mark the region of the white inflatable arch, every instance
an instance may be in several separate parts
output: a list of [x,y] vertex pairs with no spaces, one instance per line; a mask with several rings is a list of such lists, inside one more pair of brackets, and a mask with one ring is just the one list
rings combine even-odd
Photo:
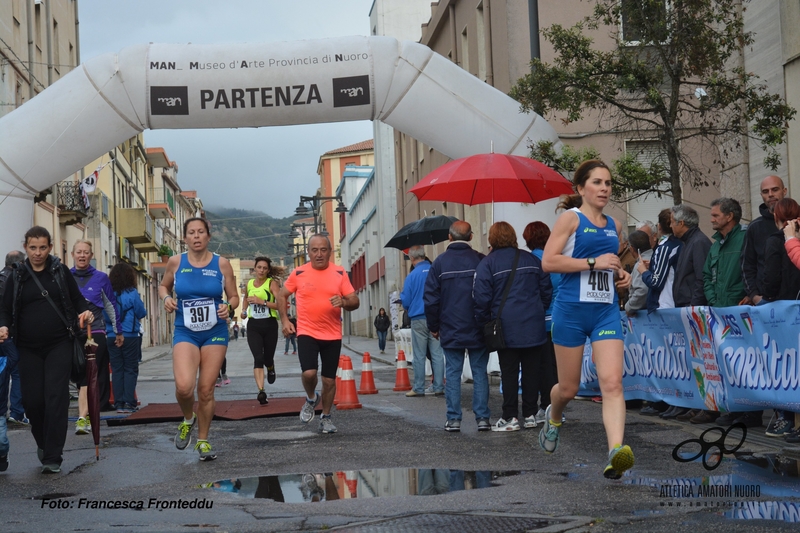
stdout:
[[67,177],[115,146],[146,129],[221,128],[253,127],[379,119],[454,159],[488,151],[491,141],[496,152],[523,155],[527,152],[526,139],[559,141],[556,133],[546,121],[534,113],[521,114],[517,102],[421,44],[384,37],[351,37],[282,43],[233,45],[151,44],[128,47],[116,54],[105,54],[80,65],[29,102],[0,119],[0,252],[17,247],[23,234],[32,225],[33,196]]

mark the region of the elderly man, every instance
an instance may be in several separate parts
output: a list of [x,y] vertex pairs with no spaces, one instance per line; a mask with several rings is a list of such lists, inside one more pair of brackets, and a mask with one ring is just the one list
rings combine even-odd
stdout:
[[[428,328],[425,313],[425,306],[423,298],[425,285],[431,265],[425,256],[424,247],[419,245],[410,247],[408,254],[412,262],[412,270],[407,277],[401,295],[401,301],[411,322],[412,338],[414,382],[412,390],[406,393],[406,397],[418,397],[426,395],[444,396],[444,358],[439,340],[433,336]],[[433,374],[433,383],[425,390],[425,374],[426,354],[429,349],[431,353],[431,362]]]
[[471,225],[463,221],[456,221],[450,226],[448,238],[451,244],[433,263],[426,281],[423,299],[428,328],[434,338],[439,339],[445,356],[445,367],[446,379],[445,396],[447,407],[445,430],[451,432],[460,432],[462,418],[461,399],[461,381],[466,349],[469,354],[469,360],[473,378],[473,398],[472,405],[479,431],[491,431],[490,412],[488,405],[489,388],[487,375],[488,355],[480,329],[475,321],[472,294],[475,271],[484,255],[472,249],[468,243],[472,238]]
[[699,228],[699,216],[696,210],[686,204],[671,207],[672,216],[671,227],[674,235],[679,238],[684,245],[683,250],[677,261],[673,286],[673,298],[675,307],[682,307],[706,305],[707,302],[703,287],[703,269],[711,244],[710,240]]

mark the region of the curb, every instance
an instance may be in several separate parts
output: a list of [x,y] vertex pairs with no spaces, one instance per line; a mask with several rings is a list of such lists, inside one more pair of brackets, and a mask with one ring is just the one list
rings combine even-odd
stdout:
[[[397,365],[395,361],[391,361],[384,357],[374,355],[370,353],[371,360],[380,362],[387,365],[393,366]],[[364,352],[358,350],[343,342],[342,346],[351,351],[357,354],[363,358]]]

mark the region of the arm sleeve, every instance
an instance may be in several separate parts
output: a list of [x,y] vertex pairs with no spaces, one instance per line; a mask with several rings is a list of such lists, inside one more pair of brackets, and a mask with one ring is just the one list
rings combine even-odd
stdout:
[[14,275],[12,272],[5,281],[5,285],[3,293],[2,302],[0,302],[0,327],[11,327],[12,317],[14,283],[13,279]]
[[763,297],[770,301],[776,300],[780,292],[781,280],[781,261],[782,244],[779,239],[768,238],[765,248],[764,267]]
[[703,282],[704,292],[708,305],[714,306],[716,300],[714,297],[714,291],[713,287],[712,278],[710,256],[708,256],[704,262],[703,271],[703,276],[702,278]]
[[491,297],[492,293],[491,278],[491,274],[487,260],[484,260],[478,265],[473,286],[473,293],[475,320],[480,328],[491,319]]
[[[110,296],[106,294],[104,287],[101,291],[101,295],[103,303],[103,307],[106,314],[109,318],[114,334],[117,335],[121,334],[120,315],[116,312],[117,306],[116,299],[112,292]],[[115,300],[112,302],[111,298]]]
[[642,274],[642,279],[645,284],[652,289],[662,290],[668,279],[669,263],[667,255],[671,248],[665,244],[657,248],[652,257],[649,269]]
[[140,320],[148,316],[148,314],[143,302],[137,290],[135,293],[131,295],[134,303],[134,315],[138,321]]
[[439,261],[434,263],[428,273],[424,288],[423,297],[424,307],[428,329],[432,332],[438,332],[440,328],[440,308],[441,288],[439,275],[441,270]]
[[[794,266],[800,269],[800,239],[794,238],[785,241],[785,248],[789,257],[790,261],[794,264]],[[11,288],[10,284],[6,291]]]
[[541,261],[534,257],[539,262],[539,293],[542,304],[545,311],[549,308],[552,301],[553,293],[553,288],[549,274],[545,273],[541,266]]
[[758,280],[757,274],[758,260],[755,247],[753,242],[755,233],[754,231],[746,231],[741,256],[741,266],[743,282],[746,293],[751,298],[758,294],[759,290],[757,282]]
[[411,296],[409,290],[411,284],[409,282],[409,277],[406,278],[403,289],[400,295],[401,302],[402,306],[405,310],[409,310],[411,303]]
[[647,287],[643,280],[641,274],[633,281],[629,293],[629,298],[625,305],[625,311],[636,311],[645,308],[648,291]]

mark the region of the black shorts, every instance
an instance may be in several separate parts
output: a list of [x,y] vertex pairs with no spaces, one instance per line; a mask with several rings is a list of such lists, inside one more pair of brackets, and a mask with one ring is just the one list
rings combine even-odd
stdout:
[[298,358],[303,372],[318,369],[318,355],[322,362],[322,367],[321,374],[323,377],[335,379],[338,367],[342,343],[341,339],[335,340],[319,340],[307,335],[301,335],[297,337],[297,344]]

